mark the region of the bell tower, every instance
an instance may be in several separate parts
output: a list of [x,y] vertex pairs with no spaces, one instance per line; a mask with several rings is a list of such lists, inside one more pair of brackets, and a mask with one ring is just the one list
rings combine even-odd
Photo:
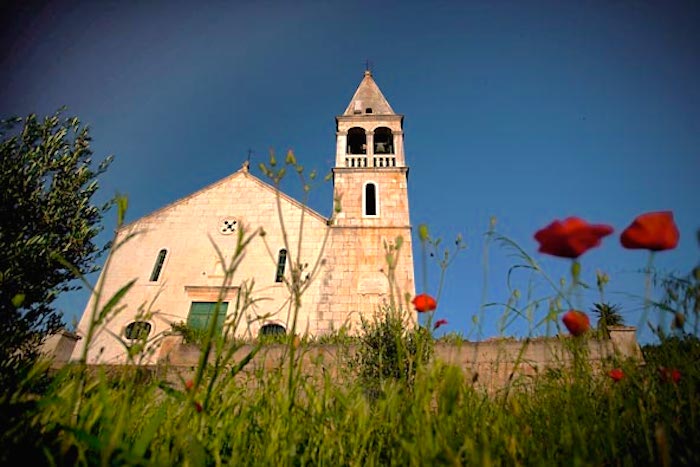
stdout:
[[[333,170],[334,206],[339,209],[330,228],[328,253],[317,317],[318,329],[321,333],[338,323],[349,325],[352,333],[359,329],[360,315],[370,319],[375,313],[387,311],[384,305],[392,302],[392,292],[397,305],[415,320],[415,312],[405,306],[404,294],[415,294],[411,233],[409,214],[407,182],[408,169],[405,158],[403,139],[403,116],[395,113],[382,93],[369,70],[364,72],[364,76],[343,114],[336,117],[336,156]],[[386,250],[386,245],[395,245],[400,236],[401,246],[395,270],[395,283],[390,287]]]
[[340,200],[342,210],[337,216],[337,226],[371,227],[386,226],[409,228],[407,190],[407,172],[403,141],[403,116],[395,113],[375,82],[370,71],[365,71],[363,79],[358,87],[344,113],[336,118],[336,153],[334,173],[334,185],[336,198]]

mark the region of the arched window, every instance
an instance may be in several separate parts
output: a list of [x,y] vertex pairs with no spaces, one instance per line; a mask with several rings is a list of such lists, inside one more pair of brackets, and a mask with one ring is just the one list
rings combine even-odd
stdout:
[[285,270],[287,254],[287,250],[282,248],[279,252],[278,259],[276,277],[275,282],[283,282]]
[[262,326],[259,332],[259,336],[272,336],[283,335],[287,333],[283,325],[271,323],[270,324],[266,324]]
[[364,192],[364,216],[378,216],[377,201],[377,188],[375,184],[371,182],[365,183]]
[[152,326],[150,323],[143,321],[135,321],[128,324],[125,330],[125,335],[127,339],[134,340],[144,339],[150,334]]
[[379,127],[374,130],[374,154],[394,154],[393,139],[393,135],[391,129],[384,127]]
[[358,127],[354,127],[350,129],[349,128],[347,136],[348,148],[347,147],[348,154],[367,154],[366,141],[366,134],[364,129]]
[[162,249],[159,253],[150,277],[150,282],[158,282],[164,263],[167,253],[167,249]]

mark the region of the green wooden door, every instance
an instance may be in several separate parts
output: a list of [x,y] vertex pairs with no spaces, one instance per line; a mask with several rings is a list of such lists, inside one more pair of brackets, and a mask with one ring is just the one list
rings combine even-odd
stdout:
[[[187,323],[189,327],[201,331],[205,331],[208,329],[210,321],[214,316],[217,306],[217,302],[193,302],[191,305]],[[224,302],[219,305],[216,328],[217,327],[217,334],[221,334],[227,310],[228,303]]]

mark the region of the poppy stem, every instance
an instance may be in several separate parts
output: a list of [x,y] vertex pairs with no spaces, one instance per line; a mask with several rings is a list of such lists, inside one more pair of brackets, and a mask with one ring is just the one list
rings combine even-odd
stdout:
[[581,305],[581,295],[578,287],[580,283],[581,265],[578,259],[573,259],[571,266],[571,272],[572,280],[571,289],[572,301],[576,302],[576,304],[580,309]]
[[420,237],[422,254],[422,265],[423,284],[423,288],[422,292],[427,294],[428,286],[428,279],[427,256],[427,243],[428,239],[426,234],[426,236],[421,235]]
[[[641,328],[647,321],[651,304],[652,303],[651,298],[651,274],[653,263],[654,255],[654,251],[650,250],[648,259],[647,264],[645,270],[645,289],[643,310],[644,310],[641,322],[639,328]],[[657,332],[661,329],[657,328]]]
[[576,259],[575,258],[572,262],[571,268],[572,282],[572,286],[575,287],[579,284],[580,274],[581,270],[581,266],[580,262]]

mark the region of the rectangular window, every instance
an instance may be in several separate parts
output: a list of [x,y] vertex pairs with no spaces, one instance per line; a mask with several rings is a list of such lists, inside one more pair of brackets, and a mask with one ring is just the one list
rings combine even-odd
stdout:
[[377,206],[376,185],[373,183],[367,183],[365,186],[365,210],[364,214],[367,216],[377,216]]
[[155,264],[150,277],[150,282],[156,282],[159,280],[163,266],[167,253],[167,249],[162,249],[159,253]]
[[286,249],[281,249],[279,252],[276,276],[275,282],[280,283],[284,281],[285,268],[286,262],[287,253]]
[[219,307],[216,326],[218,335],[221,333],[226,315],[228,304],[226,301],[219,304],[216,302],[192,302],[187,321],[188,326],[199,331],[206,331],[208,328],[211,321],[214,317],[217,306],[218,304]]

